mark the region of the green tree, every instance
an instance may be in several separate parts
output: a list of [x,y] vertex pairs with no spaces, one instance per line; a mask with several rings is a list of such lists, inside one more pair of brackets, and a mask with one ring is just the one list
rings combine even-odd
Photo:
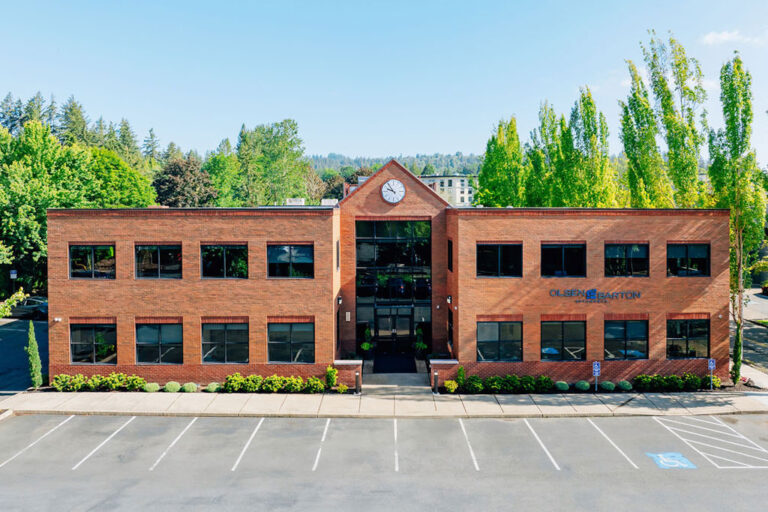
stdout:
[[562,147],[562,132],[566,124],[562,116],[558,117],[552,107],[546,102],[541,105],[539,113],[539,126],[531,132],[530,142],[526,147],[526,156],[530,164],[531,168],[525,183],[525,206],[536,207],[564,206],[562,199],[564,195],[564,184],[559,180],[564,166]]
[[173,142],[171,141],[163,152],[161,156],[161,162],[166,163],[173,159],[184,158],[183,154],[179,147]]
[[192,207],[211,206],[215,199],[216,193],[208,173],[202,170],[200,160],[192,156],[187,157],[177,157],[167,162],[154,178],[153,185],[157,193],[158,204],[174,207]]
[[216,206],[225,207],[231,207],[242,206],[242,202],[235,197],[235,193],[238,185],[239,173],[239,167],[237,155],[233,151],[229,139],[224,139],[219,145],[216,151],[210,155],[202,167],[203,171],[207,172],[210,176],[213,186],[216,190]]
[[762,186],[762,174],[757,165],[755,153],[751,146],[752,123],[753,119],[751,77],[737,53],[733,59],[722,66],[720,76],[721,93],[720,97],[725,127],[709,133],[709,150],[711,162],[708,172],[716,207],[730,208],[730,293],[732,317],[736,325],[736,332],[733,353],[732,377],[736,383],[740,377],[742,361],[744,297],[744,289],[750,285],[750,268],[757,258],[757,250],[763,241],[766,212],[766,193]]
[[152,160],[158,160],[159,156],[159,141],[154,132],[153,128],[150,128],[149,132],[147,136],[143,141],[142,149],[142,153],[145,158]]
[[144,163],[136,136],[127,119],[123,118],[119,124],[118,135],[118,148],[116,152],[123,160],[129,164],[132,168],[142,170],[144,169]]
[[89,164],[94,181],[87,198],[94,206],[106,208],[135,207],[147,207],[155,202],[155,192],[148,177],[132,168],[116,154],[110,150],[98,148],[91,148],[91,158]]
[[23,125],[22,121],[23,117],[23,109],[21,100],[14,100],[13,95],[9,92],[0,104],[0,126],[4,127],[11,135],[16,135],[20,132]]
[[518,135],[515,116],[508,122],[500,121],[495,134],[488,140],[478,178],[479,187],[474,198],[475,204],[493,207],[500,207],[511,206],[518,207],[525,206],[525,185],[528,173],[528,167]]
[[434,165],[430,162],[427,162],[424,167],[423,172],[422,170],[422,175],[429,176],[437,175],[437,170]]
[[82,105],[75,100],[74,96],[70,96],[63,106],[59,114],[58,135],[63,144],[70,145],[77,143],[84,144],[89,144],[89,134],[88,121]]
[[34,329],[34,324],[30,319],[29,323],[28,336],[28,343],[24,350],[28,356],[30,378],[32,387],[38,388],[43,384],[42,371],[42,365],[40,357]]

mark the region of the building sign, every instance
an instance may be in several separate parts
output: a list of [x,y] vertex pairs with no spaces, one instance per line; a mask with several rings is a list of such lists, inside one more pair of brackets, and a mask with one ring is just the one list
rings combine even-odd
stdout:
[[641,292],[636,290],[630,290],[610,292],[604,292],[594,289],[550,289],[550,297],[574,298],[576,303],[606,303],[610,300],[631,300],[641,298]]

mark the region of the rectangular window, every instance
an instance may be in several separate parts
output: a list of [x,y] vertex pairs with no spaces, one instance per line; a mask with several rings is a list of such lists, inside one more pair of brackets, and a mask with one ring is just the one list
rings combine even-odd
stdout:
[[138,363],[161,364],[181,364],[183,360],[183,337],[181,324],[136,324],[136,350]]
[[237,323],[225,324],[202,324],[202,357],[203,363],[249,363],[249,349],[248,345],[249,337],[248,331],[249,327],[247,323]]
[[114,245],[71,245],[69,251],[70,278],[103,279],[115,279],[115,249]]
[[709,356],[709,319],[693,319],[691,320],[667,320],[667,359],[693,358],[705,358]]
[[668,276],[710,276],[710,244],[667,244],[667,272]]
[[522,244],[477,244],[476,253],[477,265],[477,277],[522,277]]
[[541,251],[541,271],[543,277],[586,277],[586,245],[582,244],[543,244]]
[[136,278],[159,278],[182,279],[182,254],[180,245],[138,245],[135,247],[136,259]]
[[202,278],[211,278],[248,279],[248,250],[246,245],[201,245]]
[[453,244],[451,240],[447,240],[447,266],[449,271],[453,271]]
[[605,321],[604,326],[604,358],[607,360],[640,359],[648,359],[648,323],[646,320],[632,321]]
[[312,245],[268,245],[268,277],[287,278],[314,278],[314,258]]
[[649,277],[649,252],[647,244],[605,244],[605,277]]
[[314,363],[314,323],[269,323],[268,328],[268,362],[307,363]]
[[340,270],[340,240],[336,240],[336,267],[337,271]]
[[70,350],[72,363],[95,364],[117,364],[116,338],[116,326],[112,324],[71,324],[70,329]]
[[522,361],[522,322],[477,322],[477,361]]
[[586,354],[586,322],[582,321],[546,321],[541,323],[541,361],[562,361],[585,360]]

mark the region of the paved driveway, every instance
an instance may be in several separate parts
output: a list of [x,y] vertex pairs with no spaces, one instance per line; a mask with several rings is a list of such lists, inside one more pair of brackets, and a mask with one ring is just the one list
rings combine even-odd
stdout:
[[[27,344],[29,320],[15,319],[0,319],[0,395],[5,395],[26,389],[31,385],[28,372],[28,359],[24,348]],[[47,373],[48,363],[48,340],[47,321],[35,321],[35,334],[39,347],[43,368],[43,373]]]
[[0,423],[0,499],[4,511],[27,510],[206,510],[410,510],[707,510],[726,509],[757,510],[764,506],[768,458],[768,415],[602,418],[503,419],[192,418],[172,417],[60,416],[15,416]]

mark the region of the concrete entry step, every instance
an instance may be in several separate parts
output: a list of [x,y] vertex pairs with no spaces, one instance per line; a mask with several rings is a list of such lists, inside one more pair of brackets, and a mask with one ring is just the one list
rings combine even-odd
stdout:
[[400,387],[423,386],[429,387],[429,380],[426,373],[364,373],[363,378],[363,388],[369,385],[386,386]]

